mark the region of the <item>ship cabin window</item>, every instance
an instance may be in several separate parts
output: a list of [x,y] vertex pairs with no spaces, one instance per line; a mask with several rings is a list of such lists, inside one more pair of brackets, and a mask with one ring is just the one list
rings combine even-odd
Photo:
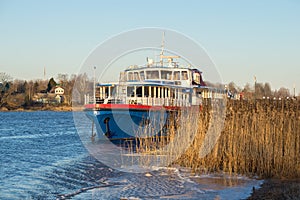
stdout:
[[159,71],[157,70],[152,70],[150,71],[146,71],[146,75],[147,79],[159,79]]
[[158,87],[155,88],[155,93],[154,94],[155,96],[153,97],[158,98],[160,96],[159,93]]
[[142,81],[145,80],[145,76],[144,71],[140,71],[139,74],[140,74],[140,78]]
[[[149,95],[149,86],[137,86],[136,89],[136,97],[148,97]],[[134,97],[134,94],[132,91],[133,95]]]
[[107,98],[109,96],[108,91],[108,87],[104,87],[104,92],[105,96],[103,97]]
[[115,87],[113,86],[111,86],[110,92],[110,96],[113,96],[116,92]]
[[172,79],[172,71],[162,70],[161,71],[161,79],[170,80]]
[[144,92],[144,96],[147,97],[149,97],[149,87],[147,86],[145,86]]
[[128,86],[127,89],[127,96],[130,97],[134,97],[135,96],[134,93],[134,87],[132,86]]
[[99,92],[100,98],[107,98],[111,96],[113,96],[113,95],[116,91],[115,92],[115,87],[113,86],[102,86],[99,88]]
[[138,97],[142,97],[142,86],[138,87],[136,89],[136,96]]
[[174,71],[174,80],[180,80],[180,71]]
[[134,72],[134,80],[139,81],[139,76],[138,72]]
[[196,84],[200,84],[200,74],[199,73],[195,73],[194,71],[193,76],[193,82]]
[[139,76],[138,72],[128,72],[128,79],[126,80],[131,81],[138,81],[139,80]]
[[127,76],[128,74],[128,76],[127,80],[130,81],[134,80],[133,79],[133,73],[132,72],[128,72]]
[[154,87],[151,87],[151,95],[148,96],[151,97],[155,97],[155,93],[153,93],[157,90],[154,90]]
[[181,74],[181,80],[188,80],[188,72],[186,71],[182,71]]

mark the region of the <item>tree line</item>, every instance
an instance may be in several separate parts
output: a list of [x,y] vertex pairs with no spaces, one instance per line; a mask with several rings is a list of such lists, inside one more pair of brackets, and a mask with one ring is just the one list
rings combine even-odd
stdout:
[[245,99],[267,99],[292,98],[292,97],[296,98],[296,94],[290,92],[289,89],[285,88],[286,87],[281,87],[277,90],[272,90],[271,87],[270,83],[254,83],[254,85],[251,85],[248,83],[242,88],[238,86],[233,82],[230,82],[226,87],[231,94],[237,94],[241,96]]
[[[84,91],[90,92],[89,86],[93,83],[86,74],[82,74],[78,75],[73,74],[69,76],[68,74],[58,74],[55,78],[51,77],[50,79],[46,80],[39,79],[37,80],[24,80],[14,79],[8,74],[0,71],[0,108],[5,107],[10,110],[11,109],[24,108],[34,106],[41,106],[42,102],[37,102],[36,99],[40,96],[47,96],[47,94],[53,93],[54,88],[58,86],[62,87],[64,90],[64,101],[60,104],[67,106],[72,106],[72,97],[73,87],[76,81],[82,84],[82,88],[78,88],[83,95]],[[81,99],[84,97],[80,97]]]

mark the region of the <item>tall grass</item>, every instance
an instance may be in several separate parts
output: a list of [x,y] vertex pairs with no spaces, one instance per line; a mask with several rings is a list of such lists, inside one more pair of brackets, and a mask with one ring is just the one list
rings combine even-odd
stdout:
[[243,101],[229,101],[227,104],[226,118],[224,128],[218,141],[213,150],[205,158],[200,158],[198,151],[203,141],[203,136],[206,134],[207,126],[209,122],[210,109],[206,109],[202,112],[199,119],[200,127],[193,144],[177,162],[182,165],[191,167],[196,170],[207,172],[223,171],[231,173],[235,173],[251,175],[257,175],[263,177],[282,177],[291,178],[300,177],[300,110],[299,102],[290,100],[281,101],[265,100],[258,100],[253,102]]

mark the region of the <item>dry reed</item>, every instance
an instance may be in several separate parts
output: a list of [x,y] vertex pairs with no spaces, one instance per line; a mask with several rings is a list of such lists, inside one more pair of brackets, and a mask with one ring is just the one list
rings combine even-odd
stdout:
[[177,162],[182,165],[191,167],[196,170],[207,172],[223,171],[225,172],[252,175],[257,175],[261,177],[276,177],[295,178],[300,177],[300,112],[299,101],[291,100],[283,100],[279,101],[267,100],[257,100],[252,102],[244,101],[228,101],[225,124],[221,135],[213,150],[204,158],[199,157],[198,151],[203,141],[203,135],[205,135],[209,121],[210,110],[206,109],[202,112],[199,119],[200,127],[196,138],[193,144],[188,150]]

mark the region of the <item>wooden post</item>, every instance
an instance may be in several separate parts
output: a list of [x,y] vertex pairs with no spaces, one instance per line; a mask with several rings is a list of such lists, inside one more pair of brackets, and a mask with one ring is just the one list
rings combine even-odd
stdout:
[[94,131],[94,121],[92,121],[92,133],[91,135],[92,141],[96,135]]

